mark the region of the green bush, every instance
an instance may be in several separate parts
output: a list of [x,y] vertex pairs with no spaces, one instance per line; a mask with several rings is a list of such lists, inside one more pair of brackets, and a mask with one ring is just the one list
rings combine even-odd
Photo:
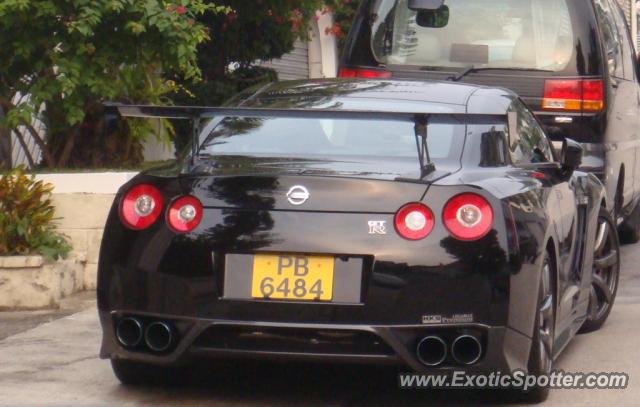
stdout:
[[27,175],[22,167],[0,176],[0,256],[40,254],[48,258],[55,259],[66,257],[71,248],[65,237],[57,232],[54,227],[54,209],[51,200],[52,185],[35,180],[34,175]]
[[[0,0],[0,107],[5,117],[0,120],[0,129],[6,131],[23,125],[42,150],[42,166],[49,168],[83,168],[107,165],[129,165],[141,162],[141,144],[139,138],[148,134],[121,134],[117,137],[102,139],[102,101],[116,101],[125,103],[162,104],[165,90],[172,87],[169,79],[178,78],[189,83],[201,77],[197,61],[198,45],[217,34],[195,20],[205,14],[226,14],[229,9],[207,0]],[[31,117],[38,112],[47,129],[46,140],[31,125]],[[38,158],[26,153],[31,166],[37,165]],[[17,94],[30,96],[16,101]]]

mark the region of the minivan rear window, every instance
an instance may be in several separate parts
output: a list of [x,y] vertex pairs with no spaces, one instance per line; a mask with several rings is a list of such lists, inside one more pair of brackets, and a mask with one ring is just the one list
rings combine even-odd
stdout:
[[561,71],[567,67],[574,54],[574,36],[569,9],[565,0],[445,0],[446,12],[438,13],[436,18],[424,18],[424,14],[419,15],[417,11],[409,9],[409,0],[380,0],[373,3],[372,50],[379,63],[390,65],[404,65],[425,67],[478,68],[510,68]]

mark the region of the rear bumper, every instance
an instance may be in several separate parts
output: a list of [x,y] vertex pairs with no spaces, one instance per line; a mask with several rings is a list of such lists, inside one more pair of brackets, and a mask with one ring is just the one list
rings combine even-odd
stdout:
[[[391,326],[271,323],[183,318],[174,318],[166,315],[140,314],[129,312],[99,312],[103,331],[103,339],[100,357],[105,358],[131,360],[150,364],[170,366],[183,365],[206,358],[300,361],[335,363],[389,365],[408,369],[420,373],[446,372],[463,369],[468,372],[479,372],[526,370],[531,343],[531,339],[516,331],[506,327],[494,327],[478,324],[456,324],[433,327],[422,325]],[[169,351],[161,354],[152,352],[142,343],[137,347],[127,349],[117,341],[115,331],[116,322],[124,317],[136,317],[144,325],[157,321],[168,322],[175,330],[175,342]],[[477,336],[483,345],[480,359],[471,365],[465,365],[455,362],[451,356],[451,344],[454,338],[462,334],[471,334]],[[424,336],[437,335],[447,343],[448,356],[441,365],[433,367],[422,364],[415,353],[417,344]]]
[[[435,369],[419,362],[416,351],[418,341],[431,334],[446,336],[445,347],[450,346],[455,336],[470,331],[481,338],[483,350],[480,358],[464,370],[487,371],[525,369],[531,345],[537,293],[532,289],[538,282],[546,218],[537,212],[523,213],[503,210],[507,203],[476,187],[433,186],[425,197],[434,213],[441,213],[450,197],[465,192],[481,193],[493,206],[495,219],[494,229],[481,239],[471,242],[456,240],[439,222],[426,240],[408,242],[393,232],[376,236],[369,233],[369,221],[384,222],[392,228],[395,213],[328,213],[312,211],[222,208],[206,207],[203,224],[191,234],[176,235],[160,221],[140,233],[123,228],[118,216],[118,198],[114,204],[103,236],[98,273],[98,303],[103,331],[102,357],[127,359],[156,364],[181,364],[204,357],[258,358],[394,364],[420,372],[461,368],[444,362]],[[246,300],[246,296],[228,296],[230,276],[247,275],[251,263],[235,264],[230,257],[257,253],[299,253],[336,256],[342,263],[361,258],[361,268],[347,272],[356,282],[339,284],[359,291],[358,301],[324,303]],[[175,327],[177,341],[163,353],[153,353],[143,347],[126,349],[116,340],[115,323],[127,315],[151,322],[165,321]],[[257,341],[239,346],[245,338],[211,338],[211,331],[235,329],[268,330],[266,337],[275,330],[280,342]],[[327,343],[326,330],[330,331],[328,337],[348,339]],[[350,338],[364,338],[364,343],[350,343]],[[514,240],[514,226],[521,236]],[[236,184],[228,185],[239,191]]]

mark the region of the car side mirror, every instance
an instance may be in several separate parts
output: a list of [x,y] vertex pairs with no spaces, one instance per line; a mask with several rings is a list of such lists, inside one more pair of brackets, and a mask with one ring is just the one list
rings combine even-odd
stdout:
[[560,159],[561,159],[562,170],[570,176],[570,175],[581,166],[582,162],[583,152],[583,148],[580,143],[566,137],[562,145],[561,155]]
[[431,28],[442,28],[447,26],[449,22],[449,15],[450,11],[448,6],[444,5],[437,9],[419,10],[416,16],[416,22],[420,27]]

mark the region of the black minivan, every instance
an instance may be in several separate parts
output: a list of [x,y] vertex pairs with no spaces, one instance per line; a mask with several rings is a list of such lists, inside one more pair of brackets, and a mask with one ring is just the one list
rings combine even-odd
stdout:
[[638,65],[628,26],[621,10],[614,0],[363,0],[346,43],[339,73],[341,77],[405,78],[459,81],[482,85],[506,87],[519,94],[535,113],[552,139],[559,142],[567,137],[581,142],[585,151],[582,170],[594,173],[604,182],[607,192],[606,207],[616,215],[623,238],[630,243],[640,240],[640,93]]

